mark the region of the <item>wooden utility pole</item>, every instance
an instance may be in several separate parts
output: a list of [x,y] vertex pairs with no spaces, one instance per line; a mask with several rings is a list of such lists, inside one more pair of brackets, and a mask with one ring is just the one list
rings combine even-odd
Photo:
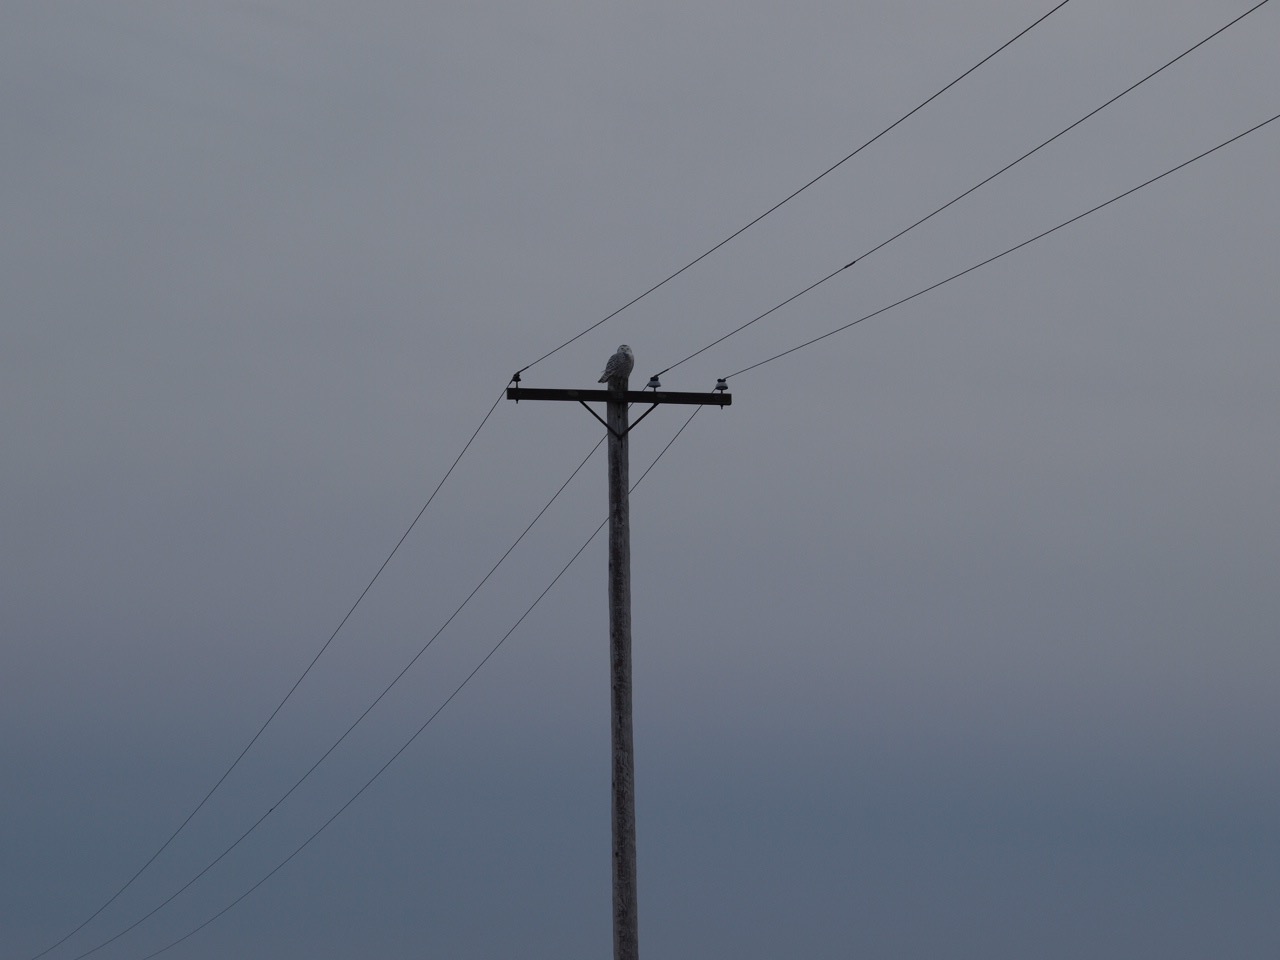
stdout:
[[[612,384],[609,390],[520,389],[518,373],[506,393],[512,400],[565,400],[579,402],[608,429],[609,564],[608,587],[610,630],[612,776],[612,853],[614,960],[638,960],[638,927],[631,661],[631,622],[629,520],[629,429],[663,403],[728,406],[732,399],[721,381],[713,394],[627,391],[625,379]],[[629,406],[633,403],[652,404],[633,424],[629,424]],[[606,419],[602,419],[587,403],[593,401],[606,403]]]
[[629,409],[620,389],[607,402],[609,531],[608,590],[610,633],[611,691],[612,792],[611,812],[612,833],[614,960],[638,960],[638,925],[632,703],[629,497]]

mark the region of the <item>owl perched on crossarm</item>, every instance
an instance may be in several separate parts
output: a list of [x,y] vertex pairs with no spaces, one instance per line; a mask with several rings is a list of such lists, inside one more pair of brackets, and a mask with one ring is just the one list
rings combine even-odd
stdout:
[[634,365],[634,355],[632,350],[628,345],[622,344],[618,349],[616,353],[610,357],[598,382],[611,385],[625,386]]

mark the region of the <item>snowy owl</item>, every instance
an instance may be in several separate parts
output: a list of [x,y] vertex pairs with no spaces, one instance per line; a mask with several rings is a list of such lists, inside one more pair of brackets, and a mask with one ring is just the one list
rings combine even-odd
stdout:
[[613,385],[625,386],[627,380],[634,366],[634,354],[630,347],[624,344],[620,346],[615,354],[610,357],[598,382]]

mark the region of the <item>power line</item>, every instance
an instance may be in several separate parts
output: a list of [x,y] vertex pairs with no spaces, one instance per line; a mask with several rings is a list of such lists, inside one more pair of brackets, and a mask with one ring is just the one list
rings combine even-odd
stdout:
[[1255,5],[1080,118],[982,180],[914,222],[789,298],[658,372],[655,376],[660,376],[707,351],[778,310],[875,253],[973,193],[1102,111],[1260,8],[1271,0],[1262,0]]
[[154,908],[113,936],[71,959],[82,960],[124,936],[160,911],[198,881],[246,839],[282,804],[296,791],[357,727],[407,673],[434,642],[463,610],[527,535],[596,452],[606,439],[602,436],[536,515],[461,603],[364,711],[355,719],[343,733],[284,794],[277,799],[253,824],[186,883]]
[[[310,662],[288,691],[244,748],[213,786],[205,795],[186,818],[170,836],[142,866],[141,868],[131,877],[125,883],[123,886],[122,886],[104,903],[93,913],[68,934],[30,959],[37,960],[65,942],[77,933],[98,916],[108,907],[134,883],[177,837],[185,828],[219,788],[222,784],[233,771],[266,729],[272,722],[324,653],[345,624],[353,614],[356,609],[395,555],[466,453],[490,417],[499,402],[497,400],[484,416],[476,430],[472,434],[417,515],[388,555],[386,558],[324,644]],[[584,330],[580,333],[561,344],[553,350],[521,369],[523,372],[567,346],[678,276],[735,238],[792,199],[882,137],[1067,4],[1069,0],[1064,0],[1022,31],[917,106],[835,164],[834,164],[816,177],[811,180],[779,202],[735,232],[718,243],[710,249],[643,293],[623,306],[613,313]],[[1152,183],[1256,130],[1279,117],[1274,117],[1140,185],[1044,232],[981,263],[979,263],[934,285],[903,299],[897,302],[821,336],[729,375],[731,378],[782,357],[833,335],[851,326],[866,319],[879,315],[881,313],[950,282],[951,280],[957,279],[962,276],[998,259],[1020,248],[1048,235],[1049,234],[1071,223],[1088,215],[1128,195],[1129,194]],[[757,321],[809,291],[850,266],[891,242],[992,180],[1022,160],[1028,157],[1131,91],[1175,62],[1267,3],[1269,0],[1263,0],[1228,24],[1122,92],[1121,94],[1118,94],[1116,97],[1113,98],[1053,137],[1041,144],[978,184],[845,266],[818,281],[756,319]],[[393,681],[343,735],[297,783],[277,803],[284,801],[342,741],[368,713],[370,710],[372,710],[382,698],[425,651],[427,646],[430,646],[434,640],[461,610],[496,570],[498,565],[500,565],[519,543],[564,488],[563,485],[552,498],[534,520],[499,560],[458,609],[454,612],[440,629],[427,643]],[[262,822],[262,818],[248,831],[212,863],[173,896],[175,897],[193,883],[211,867],[234,848],[240,841],[257,827]],[[710,348],[711,346],[714,346],[738,331],[736,330],[691,355],[681,360],[662,371],[664,373]],[[84,958],[135,927],[137,923],[116,936],[89,951],[88,952],[78,955]],[[464,686],[471,679],[471,676],[474,676],[474,672],[463,681]],[[549,590],[559,578],[559,574],[547,589]],[[545,592],[535,601],[534,606],[542,599],[542,596],[545,596]],[[678,437],[685,428],[682,426],[675,436]],[[636,485],[647,475],[648,470],[645,471]],[[142,918],[144,920],[154,914],[155,910]],[[161,908],[173,899],[173,897],[171,897],[162,904]],[[263,819],[275,809],[273,808],[263,815]],[[579,471],[576,469],[565,484]],[[659,454],[659,458],[666,452],[666,447],[663,448],[663,451]],[[575,554],[574,557],[570,560],[570,565],[579,555]],[[517,621],[517,623],[512,629],[514,632],[515,626],[518,626],[520,621]],[[689,418],[689,421],[686,421],[685,426],[691,421],[692,417]],[[482,667],[488,656],[481,662]],[[499,645],[507,638],[505,635]],[[657,461],[650,465],[650,470]],[[746,325],[737,329],[742,330]],[[579,465],[579,470],[584,463]],[[497,648],[489,653],[492,654]],[[446,700],[445,705],[450,701]],[[456,694],[460,688],[454,692]],[[671,442],[674,442],[674,436]],[[591,454],[588,454],[588,458],[591,456]],[[584,544],[583,549],[587,546]],[[532,610],[532,607],[530,607],[530,610]],[[451,700],[453,695],[449,699]]]
[[[258,889],[300,853],[343,813],[396,761],[468,684],[547,595],[555,585],[586,549],[608,522],[607,516],[597,527],[508,630],[440,705],[383,765],[366,781],[364,785],[287,856],[242,894],[190,931],[141,959],[152,960],[193,936],[223,916]],[[633,492],[686,429],[702,407],[696,408],[630,488]]]
[[989,61],[1066,5],[1071,0],[1063,0],[1010,39],[844,157],[709,249],[620,307],[516,372],[516,377],[602,325],[657,290],[724,246],[857,155]]
[[[449,696],[363,786],[288,856],[250,888],[217,913],[183,936],[143,959],[151,960],[189,938],[228,912],[255,891],[296,856],[362,795],[417,738],[484,666],[548,593],[604,527],[607,520],[602,522],[512,626]],[[819,336],[727,375],[725,380],[745,373],[839,333],[862,321],[879,315],[992,263],[1108,206],[1216,152],[1280,119],[1280,113],[1269,118],[1127,190],[1016,245],[895,302]],[[632,487],[638,486],[697,414],[695,410]],[[585,459],[574,472],[580,471]]]
[[491,416],[505,394],[500,394],[481,420],[424,504],[348,611],[293,684],[245,746],[208,791],[179,825],[142,866],[99,907],[66,935],[29,959],[38,960],[67,941],[95,919],[126,891],[176,839],[240,763],[312,670],[390,562],[438,494]]
[[[387,565],[396,554],[407,537],[430,505],[431,501],[435,499],[435,494],[439,492],[440,488],[452,473],[457,464],[475,439],[499,403],[495,400],[493,405],[485,415],[467,443],[451,466],[417,515],[413,520],[383,563],[366,586],[346,614],[334,629],[333,633],[311,660],[293,685],[279,702],[259,729],[242,750],[205,795],[196,805],[178,827],[142,865],[133,876],[128,878],[104,903],[73,929],[51,945],[31,957],[31,960],[38,960],[53,950],[69,940],[95,919],[127,890],[146,870],[173,842],[180,834],[187,825],[205,805],[236,767],[275,718],[280,711],[305,679],[312,668],[329,647],[338,633],[351,617],[362,600],[372,587]],[[848,154],[799,188],[754,218],[718,243],[668,276],[642,293],[615,310],[610,314],[597,321],[581,332],[566,340],[557,347],[539,357],[516,372],[516,376],[545,360],[598,327],[641,300],[681,274],[709,256],[756,224],[767,216],[792,200],[821,179],[843,165],[896,127],[929,104],[972,73],[988,61],[992,59],[1042,23],[1067,5],[1071,0],[1061,0],[1061,2],[1036,19],[1030,26],[1026,27],[985,56],[959,76],[910,110],[867,141],[863,143]]]
[[865,320],[875,317],[992,263],[1126,197],[1243,138],[1280,118],[1277,114],[1199,154],[1128,190],[1018,244],[897,301],[821,335],[721,378],[727,380],[781,358],[841,332]]
[[[1280,119],[1280,113],[1269,118],[1127,190],[1016,245],[880,309],[786,350],[727,375],[725,380],[753,370],[844,331],[856,324],[879,315],[992,263],[1096,212],[1222,149]],[[445,700],[414,733],[375,773],[362,787],[287,857],[245,892],[194,929],[144,958],[150,960],[189,938],[228,912],[255,891],[296,856],[362,795],[417,738],[483,667],[554,586],[605,525],[607,520],[602,522],[507,632]],[[695,410],[632,487],[638,486],[697,414]]]

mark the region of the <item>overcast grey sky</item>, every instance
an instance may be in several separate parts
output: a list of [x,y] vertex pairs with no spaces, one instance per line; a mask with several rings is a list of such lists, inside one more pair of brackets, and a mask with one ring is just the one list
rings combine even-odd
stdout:
[[[1050,9],[1050,0],[573,3],[7,2],[0,9],[0,443],[0,580],[0,953],[28,960],[90,916],[159,848],[248,743],[368,583],[515,370],[621,306],[846,155]],[[1280,726],[1277,251],[1280,246],[1279,121],[1026,249],[811,347],[733,378],[733,407],[699,414],[632,498],[641,949],[650,957],[1254,958],[1280,953]],[[415,743],[313,843],[230,912],[164,955],[176,958],[602,957],[610,950],[605,556],[597,541]],[[1041,142],[1252,6],[1251,0],[1076,0],[865,151],[693,269],[523,375],[527,386],[589,386],[620,341],[636,350],[633,386],[851,260]],[[275,803],[430,638],[599,438],[600,426],[576,406],[502,402],[398,554],[277,718],[187,828],[115,903],[47,957],[70,960],[121,932],[188,881]],[[1269,4],[1009,173],[806,296],[662,378],[669,389],[693,390],[891,303],[1086,210],[1280,112],[1280,6]],[[140,959],[183,935],[251,888],[357,791],[496,644],[604,516],[604,462],[598,453],[498,572],[351,737],[243,843],[172,903],[92,956]],[[685,419],[660,409],[632,435],[637,474]]]

